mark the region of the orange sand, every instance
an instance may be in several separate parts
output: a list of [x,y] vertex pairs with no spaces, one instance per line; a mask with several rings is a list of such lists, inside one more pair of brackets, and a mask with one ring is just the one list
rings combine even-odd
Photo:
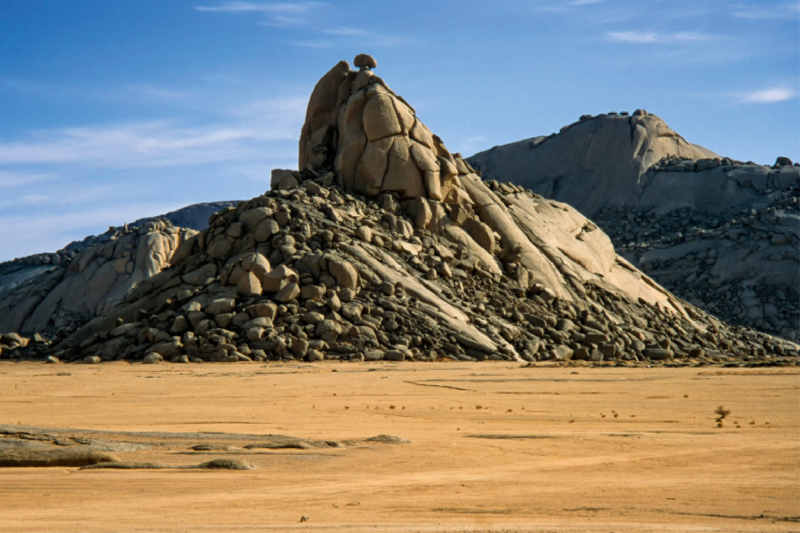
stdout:
[[[212,531],[333,531],[337,532],[488,531],[624,532],[669,531],[800,531],[800,373],[793,369],[740,370],[717,368],[523,368],[511,363],[383,363],[143,365],[139,364],[61,365],[4,362],[0,364],[0,424],[111,431],[269,433],[324,440],[354,440],[385,433],[412,440],[411,444],[371,444],[316,450],[261,450],[257,453],[185,455],[186,443],[172,445],[167,437],[150,449],[115,454],[124,460],[187,464],[223,457],[245,459],[261,468],[255,471],[129,470],[80,470],[73,468],[0,468],[0,532]],[[732,411],[722,428],[716,428],[714,409],[721,404]]]

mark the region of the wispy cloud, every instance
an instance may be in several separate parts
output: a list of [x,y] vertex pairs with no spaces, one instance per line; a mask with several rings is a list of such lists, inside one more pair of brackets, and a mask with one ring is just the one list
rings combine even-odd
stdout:
[[739,101],[743,103],[755,103],[759,104],[774,103],[790,100],[798,97],[797,90],[785,87],[774,87],[772,88],[758,90],[740,94],[738,96]]
[[86,124],[68,128],[41,129],[17,135],[9,140],[0,140],[0,248],[0,261],[33,253],[57,250],[72,240],[103,231],[109,226],[164,212],[195,202],[247,198],[259,194],[268,187],[270,168],[292,168],[296,163],[296,139],[304,118],[307,98],[292,95],[284,98],[250,100],[223,110],[218,100],[215,106],[215,122],[191,125],[177,118],[141,123]]
[[331,28],[323,32],[330,35],[344,36],[349,37],[375,37],[376,35],[372,32],[358,28],[347,27]]
[[268,20],[259,24],[275,27],[289,27],[307,24],[309,20],[305,16],[326,5],[324,2],[311,1],[305,2],[259,3],[234,1],[215,6],[195,6],[196,10],[204,12],[241,13],[262,13],[269,16]]
[[34,184],[57,179],[59,176],[55,173],[45,173],[21,171],[14,171],[0,170],[0,189],[6,189],[18,187],[26,187]]
[[694,42],[705,41],[714,37],[712,35],[699,32],[689,32],[661,33],[650,31],[623,31],[619,32],[607,32],[606,36],[610,41],[615,42],[642,44],[665,44],[685,42]]
[[321,32],[321,33],[329,38],[295,41],[292,43],[298,46],[313,48],[331,48],[341,44],[343,42],[354,45],[359,44],[367,44],[371,47],[385,47],[406,45],[412,43],[418,43],[422,40],[410,36],[394,35],[369,31],[363,29],[344,26],[327,29]]
[[768,5],[738,5],[733,7],[732,16],[740,18],[758,20],[783,19],[796,19],[800,14],[800,3],[784,3],[786,4]]
[[336,43],[332,41],[322,40],[295,40],[288,43],[300,47],[304,48],[319,49],[328,49],[336,47]]
[[324,4],[320,2],[280,3],[256,3],[237,1],[233,1],[217,6],[195,6],[195,10],[209,12],[232,12],[236,13],[259,12],[283,14],[302,14],[311,10]]
[[175,121],[163,120],[146,123],[127,123],[42,130],[32,132],[22,139],[0,144],[0,166],[53,164],[60,163],[119,168],[137,168],[191,165],[242,158],[259,149],[257,144],[277,140],[290,140],[295,138],[303,119],[306,103],[299,98],[290,98],[253,102],[228,112],[235,120],[219,123],[187,127]]
[[189,94],[185,91],[179,91],[149,84],[137,83],[130,83],[125,88],[132,93],[148,98],[167,99],[171,100],[184,98]]
[[603,3],[609,0],[574,0],[568,5],[577,6],[583,6],[602,3]]

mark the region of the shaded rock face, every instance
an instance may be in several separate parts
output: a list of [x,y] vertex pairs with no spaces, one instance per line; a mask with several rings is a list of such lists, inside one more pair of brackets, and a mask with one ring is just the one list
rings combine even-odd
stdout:
[[196,233],[192,230],[174,227],[166,221],[150,221],[134,231],[116,233],[101,244],[90,246],[73,255],[64,255],[60,261],[11,271],[0,277],[0,332],[18,332],[27,333],[40,332],[53,333],[60,329],[73,328],[110,309],[139,284],[157,274],[167,267],[175,251],[182,242]]
[[[321,79],[312,93],[300,143],[300,172],[276,172],[272,191],[211,216],[209,227],[181,244],[170,260],[171,267],[134,287],[119,303],[49,350],[55,359],[91,363],[119,359],[177,362],[279,360],[489,360],[611,361],[621,364],[680,360],[685,363],[797,358],[797,346],[751,330],[731,328],[670,294],[615,253],[609,238],[589,220],[568,205],[545,199],[516,185],[484,182],[458,154],[450,154],[414,115],[411,108],[365,68],[354,74],[343,61]],[[9,358],[24,354],[24,339],[9,338]],[[366,174],[365,165],[382,166],[387,170]],[[409,158],[393,148],[407,145]]]
[[610,235],[617,250],[628,260],[681,297],[734,324],[753,327],[794,340],[800,339],[800,272],[798,200],[800,193],[800,169],[783,157],[772,167],[724,159],[684,140],[653,115],[638,112],[631,116],[586,117],[551,137],[539,137],[491,149],[468,158],[470,163],[481,170],[484,179],[501,179],[525,186],[548,197],[571,204],[593,220]]

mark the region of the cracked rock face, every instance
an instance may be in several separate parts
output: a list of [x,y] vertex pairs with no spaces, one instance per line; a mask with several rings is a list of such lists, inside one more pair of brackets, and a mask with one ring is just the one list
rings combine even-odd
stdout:
[[688,142],[667,127],[660,118],[640,111],[631,116],[613,115],[586,118],[562,129],[559,134],[517,142],[476,154],[468,159],[487,178],[507,180],[573,206],[597,222],[611,237],[618,252],[676,294],[733,324],[752,327],[793,340],[800,340],[800,271],[798,198],[800,194],[800,168],[784,157],[771,167],[726,159]]
[[747,329],[735,330],[672,295],[615,253],[610,239],[594,224],[569,205],[545,199],[516,185],[482,181],[470,165],[426,129],[406,102],[387,88],[367,66],[354,73],[344,61],[323,76],[312,93],[300,141],[300,171],[275,171],[270,192],[212,215],[208,227],[179,246],[166,269],[128,292],[122,301],[49,349],[15,336],[0,337],[10,358],[31,352],[88,364],[117,359],[143,360],[148,363],[348,360],[361,361],[450,360],[560,361],[577,360],[611,364],[689,364],[786,358],[789,365],[797,359],[797,346]]
[[462,161],[451,154],[437,136],[433,135],[417,117],[414,110],[366,66],[359,71],[351,71],[347,62],[341,62],[320,80],[312,94],[300,140],[299,168],[321,169],[333,164],[337,170],[337,177],[345,189],[373,198],[383,192],[397,193],[401,199],[427,197],[435,200],[456,203],[465,196],[458,179],[459,174],[466,174],[467,169]]

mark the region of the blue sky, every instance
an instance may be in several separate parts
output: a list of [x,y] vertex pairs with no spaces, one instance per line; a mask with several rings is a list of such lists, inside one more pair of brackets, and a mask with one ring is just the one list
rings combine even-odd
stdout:
[[296,147],[307,101],[316,80],[337,62],[363,52],[376,56],[379,75],[416,108],[419,117],[454,150],[466,155],[501,144],[556,131],[584,114],[645,109],[658,115],[689,141],[738,159],[771,164],[779,154],[800,160],[800,8],[797,1],[633,0],[408,0],[334,1],[116,0],[0,0],[0,261],[59,248],[75,239],[105,231],[109,227],[197,202],[251,198],[268,189],[271,168],[296,168]]

